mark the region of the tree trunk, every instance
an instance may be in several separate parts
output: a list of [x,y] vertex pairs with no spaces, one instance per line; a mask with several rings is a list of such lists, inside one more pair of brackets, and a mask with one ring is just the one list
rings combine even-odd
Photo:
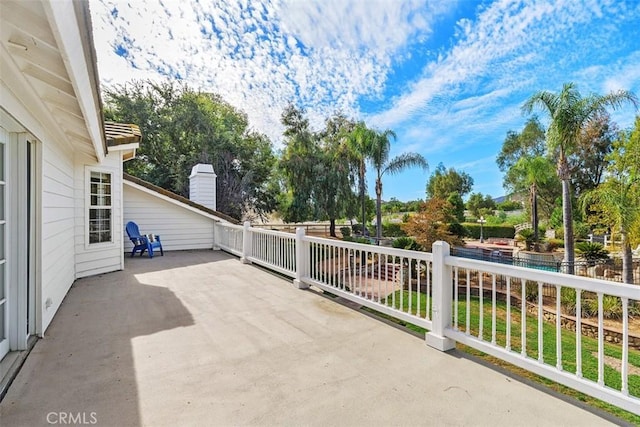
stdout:
[[622,279],[623,283],[632,284],[634,283],[633,276],[633,263],[632,252],[630,244],[626,230],[621,230],[622,244],[622,248],[623,252],[622,257]]
[[360,192],[362,207],[362,212],[361,231],[363,237],[365,234],[365,221],[366,223],[365,214],[365,170],[364,161],[362,159],[360,167]]
[[336,234],[336,219],[334,218],[330,218],[330,224],[329,229],[330,237],[337,237]]
[[379,177],[376,181],[376,224],[377,231],[376,233],[377,243],[379,246],[382,235],[381,210],[381,203],[382,183]]
[[575,255],[573,229],[571,196],[570,183],[570,172],[568,163],[565,155],[561,152],[558,164],[558,175],[562,182],[562,197],[563,217],[564,239],[564,245],[565,249],[564,256],[564,262],[566,266],[566,273],[570,274],[574,274],[574,267]]
[[574,262],[575,258],[574,247],[573,224],[572,219],[572,210],[570,184],[569,179],[562,179],[563,205],[563,215],[564,237],[564,244],[565,250],[564,257],[564,261],[566,265],[568,274],[574,274]]
[[537,188],[535,182],[531,187],[531,196],[532,221],[532,225],[534,233],[534,241],[536,245],[539,240],[538,221],[537,197]]

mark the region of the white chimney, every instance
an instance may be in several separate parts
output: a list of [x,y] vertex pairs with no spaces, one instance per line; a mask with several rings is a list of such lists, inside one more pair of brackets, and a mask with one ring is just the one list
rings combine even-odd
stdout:
[[197,164],[192,169],[190,177],[190,188],[189,199],[211,209],[216,210],[216,177],[212,164]]

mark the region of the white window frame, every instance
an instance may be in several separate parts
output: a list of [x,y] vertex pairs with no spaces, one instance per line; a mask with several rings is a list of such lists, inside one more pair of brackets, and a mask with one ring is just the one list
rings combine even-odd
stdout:
[[[115,174],[113,170],[104,168],[89,167],[85,167],[85,223],[84,227],[85,241],[85,249],[89,250],[106,248],[115,246],[115,223],[114,191],[115,185]],[[90,235],[89,231],[90,223],[90,211],[94,208],[91,204],[91,173],[93,172],[111,175],[111,205],[108,207],[111,211],[111,237],[110,241],[90,243]]]
[[7,170],[9,151],[9,133],[2,127],[0,127],[0,149],[2,152],[0,171],[0,187],[4,190],[0,192],[0,197],[2,197],[2,212],[0,212],[0,226],[2,229],[0,245],[2,246],[2,257],[0,261],[2,277],[0,281],[0,286],[2,290],[0,301],[1,310],[0,315],[2,316],[0,336],[0,361],[9,352],[10,348],[11,323],[10,320],[9,298],[10,292],[8,284],[8,264],[7,262],[9,245],[7,243],[9,230],[7,222],[8,206],[7,202],[9,198],[7,194],[8,170]]

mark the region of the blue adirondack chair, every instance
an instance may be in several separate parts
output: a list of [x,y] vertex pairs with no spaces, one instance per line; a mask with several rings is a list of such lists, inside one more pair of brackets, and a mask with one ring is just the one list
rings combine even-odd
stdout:
[[126,226],[126,231],[134,247],[131,253],[132,258],[138,250],[139,252],[141,257],[146,250],[149,254],[149,258],[153,258],[153,248],[159,248],[162,256],[163,256],[163,250],[160,238],[158,235],[141,235],[138,226],[135,222],[129,221]]

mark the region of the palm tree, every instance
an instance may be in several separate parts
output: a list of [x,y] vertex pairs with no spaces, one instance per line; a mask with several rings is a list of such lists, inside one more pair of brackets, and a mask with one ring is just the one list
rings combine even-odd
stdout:
[[513,174],[519,177],[519,181],[525,186],[529,187],[531,207],[531,216],[534,235],[534,243],[539,241],[538,221],[537,190],[539,185],[543,185],[549,182],[552,178],[553,170],[553,166],[548,158],[540,156],[534,157],[521,157],[513,167]]
[[623,251],[622,262],[623,266],[622,277],[624,283],[633,283],[632,252],[628,234],[633,225],[640,217],[640,206],[638,202],[640,198],[640,117],[636,117],[635,130],[627,135],[623,135],[614,145],[614,150],[609,157],[610,161],[606,180],[596,188],[582,195],[581,200],[583,209],[589,208],[601,213],[606,220],[610,221],[612,228],[619,230],[622,238],[622,247]]
[[568,162],[568,158],[576,149],[580,132],[586,124],[598,115],[606,111],[606,107],[618,108],[626,101],[630,101],[637,107],[637,100],[633,94],[622,90],[602,96],[593,94],[583,98],[573,83],[565,83],[558,94],[547,91],[540,91],[532,95],[522,107],[524,112],[530,113],[537,107],[550,116],[550,124],[547,133],[547,143],[551,152],[557,155],[557,173],[562,183],[563,219],[565,246],[564,260],[571,275],[574,271],[573,267],[575,256],[574,249],[572,215],[570,180],[571,171]]
[[370,160],[377,173],[375,185],[376,197],[376,220],[377,231],[376,235],[378,244],[382,236],[381,217],[382,178],[385,173],[396,174],[410,167],[417,166],[427,170],[428,165],[426,160],[422,155],[415,153],[404,153],[390,160],[389,159],[391,145],[389,138],[391,137],[396,138],[396,134],[390,129],[380,132],[376,132],[370,154]]
[[365,197],[366,183],[365,179],[366,173],[366,160],[370,157],[372,150],[373,142],[376,136],[375,132],[367,127],[364,122],[358,122],[353,130],[346,134],[346,144],[350,155],[353,159],[357,166],[359,182],[359,190],[362,206],[362,232],[364,235],[366,215],[366,202]]

